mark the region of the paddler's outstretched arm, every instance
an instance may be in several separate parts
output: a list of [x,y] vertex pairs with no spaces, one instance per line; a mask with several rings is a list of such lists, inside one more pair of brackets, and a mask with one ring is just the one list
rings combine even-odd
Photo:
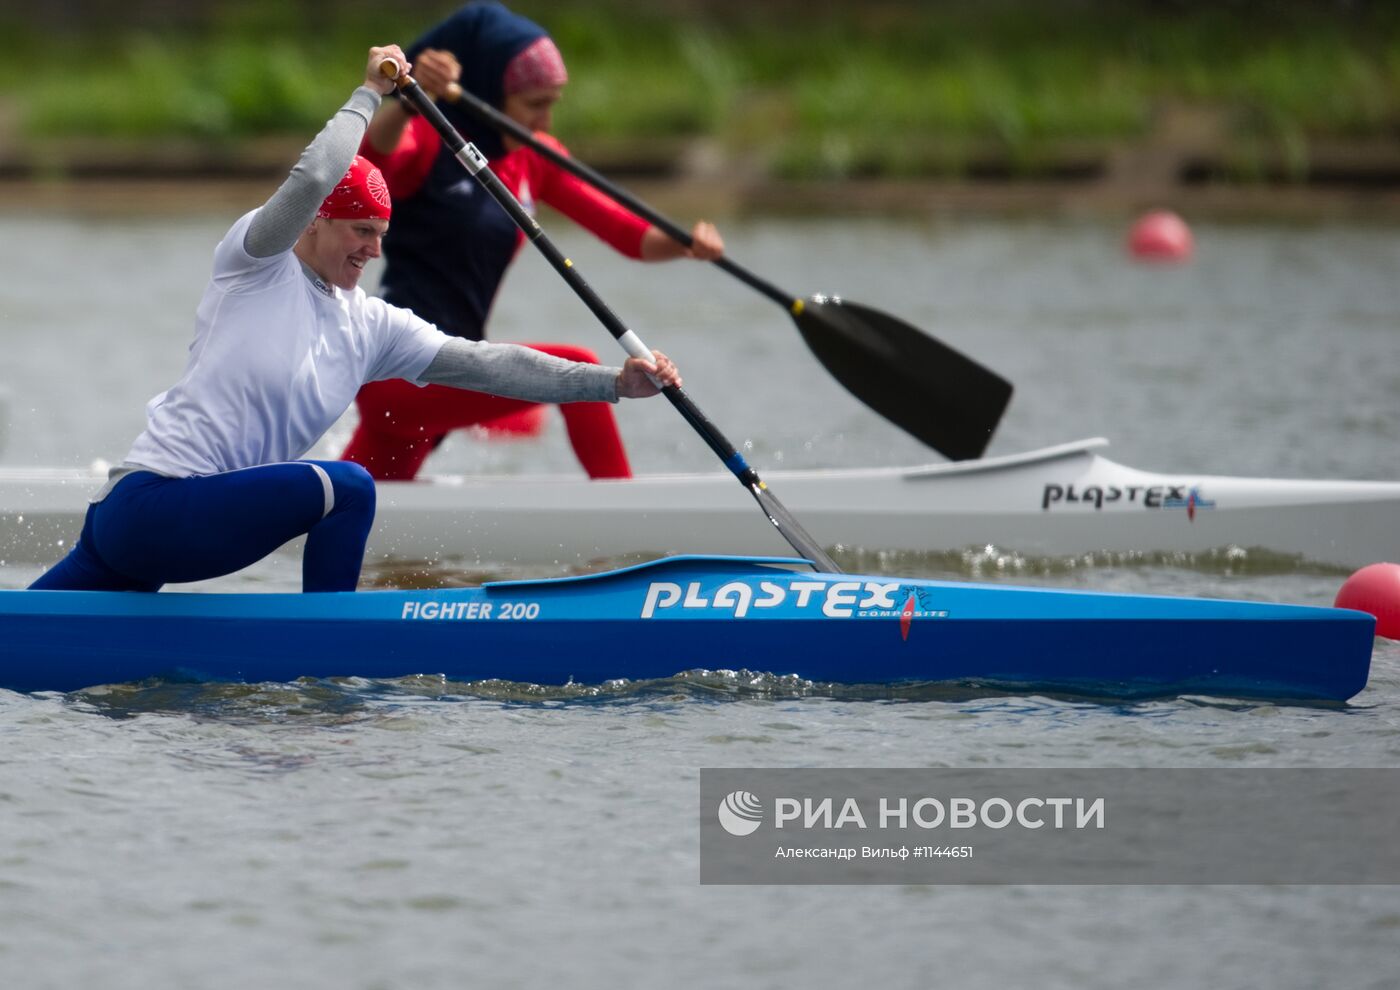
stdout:
[[370,120],[393,83],[378,68],[385,60],[392,59],[399,62],[401,72],[408,72],[408,63],[397,45],[371,48],[364,84],[357,88],[307,147],[281,186],[257,212],[245,234],[244,249],[252,258],[268,258],[291,249],[300,235],[315,217],[319,206],[349,168]]
[[454,337],[448,339],[418,380],[431,384],[440,384],[512,398],[551,403],[586,401],[616,402],[619,398],[644,398],[658,393],[655,382],[680,386],[683,382],[674,364],[662,352],[654,352],[654,363],[632,358],[621,368],[574,362],[519,345],[484,342]]

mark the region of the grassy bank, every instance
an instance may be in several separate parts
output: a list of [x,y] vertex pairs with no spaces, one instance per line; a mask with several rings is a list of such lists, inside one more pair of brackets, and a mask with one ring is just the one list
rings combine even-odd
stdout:
[[[1041,175],[1071,157],[1150,135],[1164,107],[1197,108],[1213,120],[1232,172],[1248,177],[1264,158],[1287,161],[1302,176],[1316,143],[1341,140],[1395,141],[1400,133],[1400,12],[1392,5],[1060,2],[739,4],[728,2],[673,4],[523,0],[515,6],[553,30],[574,77],[557,117],[559,134],[574,145],[706,136],[779,177],[960,175],[992,159],[1012,174]],[[37,67],[0,66],[0,79],[19,140],[36,144],[80,135],[146,141],[176,138],[233,146],[251,137],[312,132],[355,80],[366,44],[388,37],[408,42],[450,4],[423,5],[411,15],[355,0],[335,5],[252,2],[212,6],[177,26],[126,21],[47,25],[11,20],[0,27],[20,48],[38,53]]]

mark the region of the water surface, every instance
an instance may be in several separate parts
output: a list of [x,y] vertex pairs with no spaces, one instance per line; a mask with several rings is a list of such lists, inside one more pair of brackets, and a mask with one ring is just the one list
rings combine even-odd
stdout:
[[[888,986],[1394,986],[1400,896],[1390,887],[700,888],[696,794],[700,766],[837,766],[1390,767],[1400,762],[1400,647],[1379,644],[1370,687],[1348,706],[1307,707],[1185,697],[1135,704],[957,689],[879,698],[784,678],[783,656],[767,671],[549,689],[506,683],[328,681],[246,686],[152,683],[36,697],[0,692],[0,984],[18,987],[418,987],[581,985]],[[1118,227],[1101,222],[968,220],[728,223],[724,229],[735,258],[794,293],[831,292],[901,315],[1008,376],[1018,393],[991,450],[1003,454],[1086,436],[1108,435],[1115,459],[1144,469],[1301,477],[1395,478],[1400,241],[1389,227],[1198,225],[1198,261],[1174,270],[1125,262]],[[178,376],[212,248],[232,215],[91,220],[44,215],[0,220],[8,280],[0,295],[0,386],[9,392],[7,464],[77,465],[119,460],[142,423],[142,404]],[[650,343],[680,360],[691,395],[760,468],[921,463],[938,457],[864,409],[823,372],[780,309],[719,273],[683,264],[641,270],[555,222],[557,239],[604,298]],[[1124,590],[1329,604],[1343,574],[1231,554],[1030,561],[993,551],[928,557],[880,555],[847,562],[876,571]],[[587,342],[612,361],[611,341],[543,263],[527,255],[511,274],[495,317],[497,339]],[[713,456],[664,402],[623,404],[619,413],[637,471],[710,470]],[[436,471],[572,471],[573,462],[556,419],[540,444],[489,444],[458,436],[433,457]],[[369,584],[458,583],[482,578],[448,561],[374,570]],[[214,585],[227,590],[295,590],[296,561],[277,558]],[[0,585],[22,586],[38,568],[0,566]],[[329,453],[349,434],[348,419],[326,440]],[[618,644],[618,651],[666,649],[651,641]]]

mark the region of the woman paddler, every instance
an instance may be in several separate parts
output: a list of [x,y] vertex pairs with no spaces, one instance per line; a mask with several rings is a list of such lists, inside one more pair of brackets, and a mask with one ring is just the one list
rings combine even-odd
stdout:
[[446,334],[412,312],[368,296],[357,286],[366,262],[378,256],[392,204],[380,170],[355,154],[366,127],[391,84],[378,67],[391,57],[405,73],[410,67],[398,45],[370,49],[366,78],[303,153],[287,179],[266,203],[239,219],[214,250],[213,272],[196,314],[195,336],[183,377],[147,405],[147,426],[89,507],[81,535],[68,555],[32,584],[34,589],[155,590],[167,583],[203,580],[239,570],[304,533],[303,590],[354,591],[375,509],[374,483],[363,467],[351,462],[300,459],[347,408],[363,383],[390,379],[468,389],[537,402],[608,402],[658,393],[649,375],[664,384],[681,384],[675,365],[657,351],[653,363],[630,358],[621,369],[564,360],[526,347],[474,341]]
[[[387,301],[411,309],[450,334],[482,340],[492,301],[524,238],[501,207],[471,179],[428,121],[412,113],[407,101],[388,99],[372,121],[360,152],[382,168],[396,204],[394,229],[384,242],[385,264],[380,291]],[[541,27],[494,2],[468,4],[431,29],[409,49],[417,82],[430,94],[443,95],[454,82],[534,132],[539,140],[565,151],[549,134],[552,109],[568,79],[560,50]],[[722,255],[723,242],[712,224],[701,221],[693,228],[691,250],[529,148],[500,135],[451,102],[442,101],[442,110],[456,128],[487,157],[493,171],[530,211],[537,202],[554,207],[628,257],[652,262],[686,256],[711,261]],[[364,465],[376,479],[412,479],[430,453],[450,431],[485,423],[530,408],[531,404],[497,396],[385,381],[368,384],[356,398],[361,423],[341,456]],[[593,478],[630,477],[631,471],[613,412],[606,404],[578,403],[562,409],[571,444],[586,473]],[[598,361],[587,348],[560,344],[531,344],[541,350],[578,361]]]

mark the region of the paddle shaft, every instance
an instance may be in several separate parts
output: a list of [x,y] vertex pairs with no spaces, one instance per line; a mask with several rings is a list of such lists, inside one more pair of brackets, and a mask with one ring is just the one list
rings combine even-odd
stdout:
[[[401,94],[432,124],[455,157],[505,211],[629,355],[649,362],[654,359],[650,349],[626,326],[589,285],[568,258],[561,253],[538,224],[488,166],[486,160],[474,146],[466,142],[411,76],[404,74],[396,79]],[[784,508],[745,459],[679,387],[666,385],[661,391],[744,486],[748,489],[780,534],[803,556],[824,572],[842,573],[833,560]],[[397,65],[390,60],[381,67],[386,76],[395,77]]]
[[[532,131],[458,85],[454,83],[446,95],[447,99],[461,104],[481,121],[521,142],[560,167],[587,182],[650,223],[687,248],[692,247],[693,239],[688,232],[638,198],[616,185],[589,166],[538,140]],[[803,305],[802,300],[786,292],[725,256],[721,256],[712,263],[739,279],[789,311],[799,312]]]

